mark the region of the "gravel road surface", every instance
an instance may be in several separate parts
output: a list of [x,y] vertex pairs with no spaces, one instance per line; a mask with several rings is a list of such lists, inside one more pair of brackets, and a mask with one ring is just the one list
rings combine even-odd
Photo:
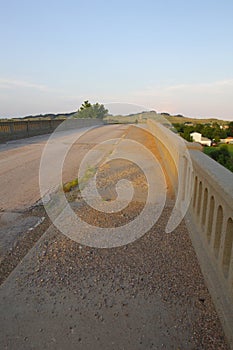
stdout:
[[[49,221],[42,206],[36,206],[27,211],[28,216],[46,217],[43,223],[22,237],[5,259],[4,267],[1,271],[4,280],[0,290],[1,309],[0,318],[0,348],[5,349],[72,349],[89,350],[130,349],[173,349],[177,350],[190,349],[228,349],[221,325],[205,283],[184,222],[172,233],[166,234],[165,227],[174,203],[169,188],[166,206],[158,222],[141,238],[125,246],[109,249],[91,248],[71,240],[58,231]],[[115,178],[127,175],[141,195],[136,196],[127,208],[117,215],[96,215],[96,211],[86,205],[78,189],[66,194],[67,198],[77,215],[97,226],[106,227],[120,226],[137,216],[145,202],[146,183],[142,173],[127,164],[123,164],[111,172],[108,167],[103,167],[98,185],[103,191],[106,200],[112,201],[114,194],[112,178],[108,179],[108,175],[114,173]],[[156,153],[156,146],[152,137],[147,133],[134,128],[116,127],[112,126],[113,133],[127,133],[126,137],[134,139],[144,144]],[[10,274],[10,263],[18,259],[19,263]],[[27,243],[29,252],[22,252]],[[29,239],[36,237],[31,245]]]

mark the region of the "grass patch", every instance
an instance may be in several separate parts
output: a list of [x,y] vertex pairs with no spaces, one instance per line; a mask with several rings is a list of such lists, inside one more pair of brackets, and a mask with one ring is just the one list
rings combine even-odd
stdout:
[[84,188],[84,187],[89,180],[91,178],[94,176],[97,170],[95,167],[93,167],[89,166],[86,170],[83,176],[79,181],[78,178],[77,178],[71,181],[64,184],[63,185],[63,191],[66,193],[71,191],[72,190],[77,189]]
[[64,184],[63,185],[63,190],[65,193],[69,192],[73,189],[77,187],[78,187],[79,183],[78,178],[77,178],[73,180]]

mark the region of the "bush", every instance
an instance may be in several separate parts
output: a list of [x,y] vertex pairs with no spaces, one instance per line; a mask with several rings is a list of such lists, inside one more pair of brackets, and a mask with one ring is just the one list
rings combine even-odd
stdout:
[[209,152],[209,156],[216,161],[228,169],[233,172],[233,158],[226,145],[222,145],[219,149],[214,149]]

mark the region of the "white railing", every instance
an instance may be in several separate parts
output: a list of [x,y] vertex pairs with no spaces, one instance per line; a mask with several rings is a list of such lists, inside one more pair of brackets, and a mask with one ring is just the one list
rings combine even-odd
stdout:
[[214,261],[223,277],[227,288],[233,295],[233,258],[232,253],[233,231],[233,174],[229,171],[202,153],[195,151],[190,151],[194,170],[194,194],[192,203],[190,209],[192,215],[199,230],[202,234],[202,238],[212,255]]
[[[192,189],[192,198],[185,219],[202,271],[223,325],[227,337],[232,348],[233,348],[233,245],[233,173],[226,169],[222,166],[200,151],[200,146],[192,143],[186,143],[186,146],[189,151],[190,158],[188,160],[183,157],[184,162],[180,162],[177,152],[176,145],[180,137],[162,125],[150,120],[148,123],[149,128],[159,145],[159,150],[163,157],[167,152],[165,171],[175,175],[174,179],[170,182],[174,184],[176,196],[182,194],[178,200],[182,202]],[[178,177],[182,174],[182,187],[179,192],[178,186],[180,185]],[[191,160],[192,166],[187,162]]]

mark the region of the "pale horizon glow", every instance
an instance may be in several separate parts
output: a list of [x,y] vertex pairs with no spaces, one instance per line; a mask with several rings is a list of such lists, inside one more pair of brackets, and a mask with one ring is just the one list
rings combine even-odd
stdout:
[[0,16],[1,35],[0,48],[0,118],[21,117],[28,115],[52,113],[68,113],[77,110],[84,100],[102,103],[116,114],[128,114],[137,111],[152,110],[198,118],[216,118],[233,121],[233,46],[231,45],[233,33],[233,2],[229,0],[218,1],[212,0],[189,2],[182,0],[149,1],[145,3],[135,0],[121,0],[117,2],[91,1],[87,3],[80,0],[37,2],[12,0],[2,4]]

